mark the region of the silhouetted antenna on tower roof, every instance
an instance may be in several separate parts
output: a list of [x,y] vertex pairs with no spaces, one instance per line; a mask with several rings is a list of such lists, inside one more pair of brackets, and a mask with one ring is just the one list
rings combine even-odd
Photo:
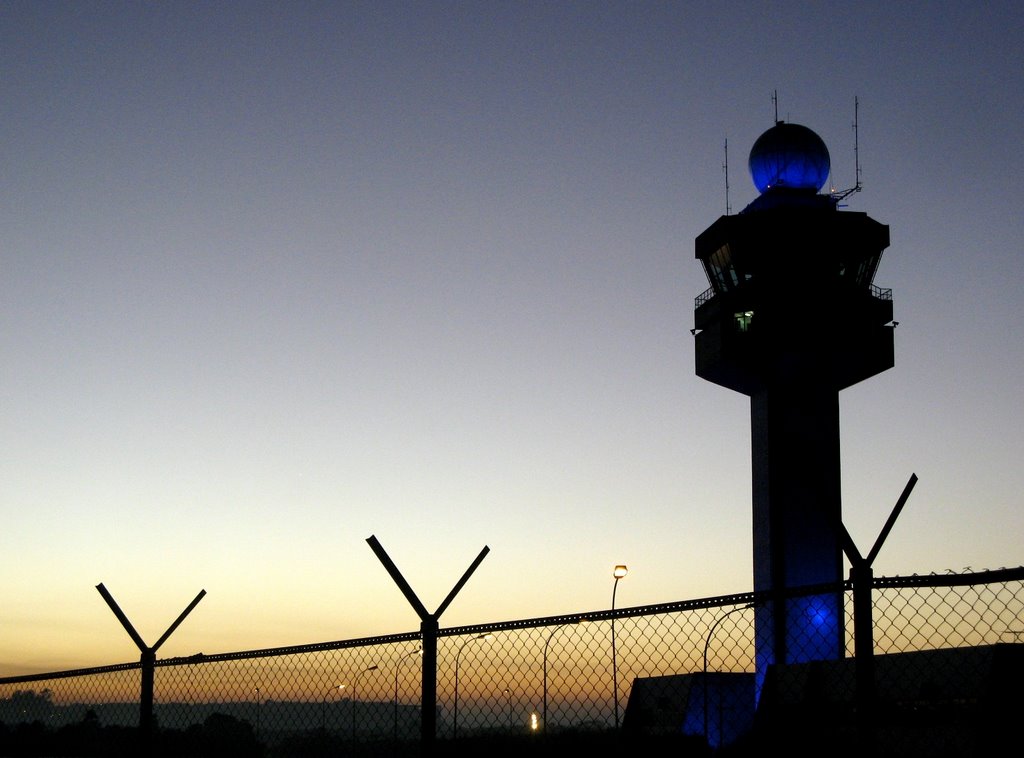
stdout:
[[853,193],[861,191],[862,187],[861,180],[861,170],[859,162],[859,102],[855,95],[854,112],[854,119],[852,127],[854,132],[855,177],[855,183],[854,187],[841,191],[833,191],[831,194],[836,203],[841,201]]
[[858,126],[859,116],[859,101],[855,95],[855,111],[853,127],[854,135],[855,171],[855,186],[858,192],[861,187],[861,168],[859,162],[859,130]]
[[726,215],[731,215],[730,192],[728,166],[728,141],[726,138],[724,145],[724,150],[725,156],[723,165],[723,169],[725,176],[725,188],[726,210]]

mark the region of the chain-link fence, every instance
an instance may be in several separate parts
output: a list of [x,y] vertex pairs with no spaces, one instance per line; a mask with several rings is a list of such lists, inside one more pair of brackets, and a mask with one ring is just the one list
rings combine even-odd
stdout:
[[[834,661],[799,661],[799,653],[783,653],[791,663],[757,672],[758,611],[781,600],[749,594],[438,630],[437,645],[435,734],[423,736],[423,660],[420,633],[156,661],[153,695],[154,753],[165,755],[335,755],[416,749],[425,739],[442,751],[480,743],[513,745],[536,752],[571,738],[608,746],[649,739],[675,739],[698,750],[803,745],[825,738],[833,748],[848,745],[880,755],[984,755],[994,736],[1009,733],[1021,704],[1022,647],[1014,644],[1024,632],[1024,567],[990,572],[875,579],[871,591],[873,656],[854,655],[853,592],[849,582],[829,590],[845,610],[845,655]],[[140,718],[140,663],[0,679],[0,755],[117,755],[137,755]]]

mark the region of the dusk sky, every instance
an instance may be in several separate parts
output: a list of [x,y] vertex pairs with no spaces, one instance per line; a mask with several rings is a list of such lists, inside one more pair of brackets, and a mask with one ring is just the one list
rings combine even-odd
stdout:
[[158,653],[162,658],[415,631],[420,621],[365,541],[374,534],[429,610],[435,609],[485,545],[491,551],[441,619],[441,627],[608,608],[616,563],[630,566],[616,593],[619,608],[752,590],[749,399],[694,376],[693,305],[708,283],[694,252],[694,238],[728,210],[737,213],[757,195],[746,166],[750,145],[779,118],[813,128],[830,148],[834,188],[855,186],[855,100],[862,188],[847,204],[890,226],[891,241],[874,282],[894,291],[896,368],[841,393],[844,523],[866,554],[912,473],[920,480],[874,565],[878,576],[1020,566],[1024,557],[1023,372],[1024,5],[1017,2],[373,2],[3,2],[0,18],[0,676],[138,660],[138,652],[94,587],[102,582],[151,645],[202,588],[208,594]]

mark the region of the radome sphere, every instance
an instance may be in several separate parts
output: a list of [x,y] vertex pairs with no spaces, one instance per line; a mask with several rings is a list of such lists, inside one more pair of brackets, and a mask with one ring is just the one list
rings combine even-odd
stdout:
[[777,190],[783,190],[816,193],[827,183],[830,170],[830,158],[828,150],[822,139],[813,130],[798,124],[779,122],[755,140],[749,156],[749,168],[754,184],[761,193]]

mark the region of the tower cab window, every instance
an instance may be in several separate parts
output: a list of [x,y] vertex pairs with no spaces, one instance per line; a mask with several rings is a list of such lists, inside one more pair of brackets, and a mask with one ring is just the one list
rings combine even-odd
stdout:
[[737,331],[742,332],[747,332],[750,328],[750,327],[754,313],[753,311],[746,311],[742,312],[734,313],[734,321]]
[[730,246],[726,244],[711,255],[705,260],[706,272],[710,282],[716,291],[720,293],[736,287],[739,283],[739,278],[732,262]]

